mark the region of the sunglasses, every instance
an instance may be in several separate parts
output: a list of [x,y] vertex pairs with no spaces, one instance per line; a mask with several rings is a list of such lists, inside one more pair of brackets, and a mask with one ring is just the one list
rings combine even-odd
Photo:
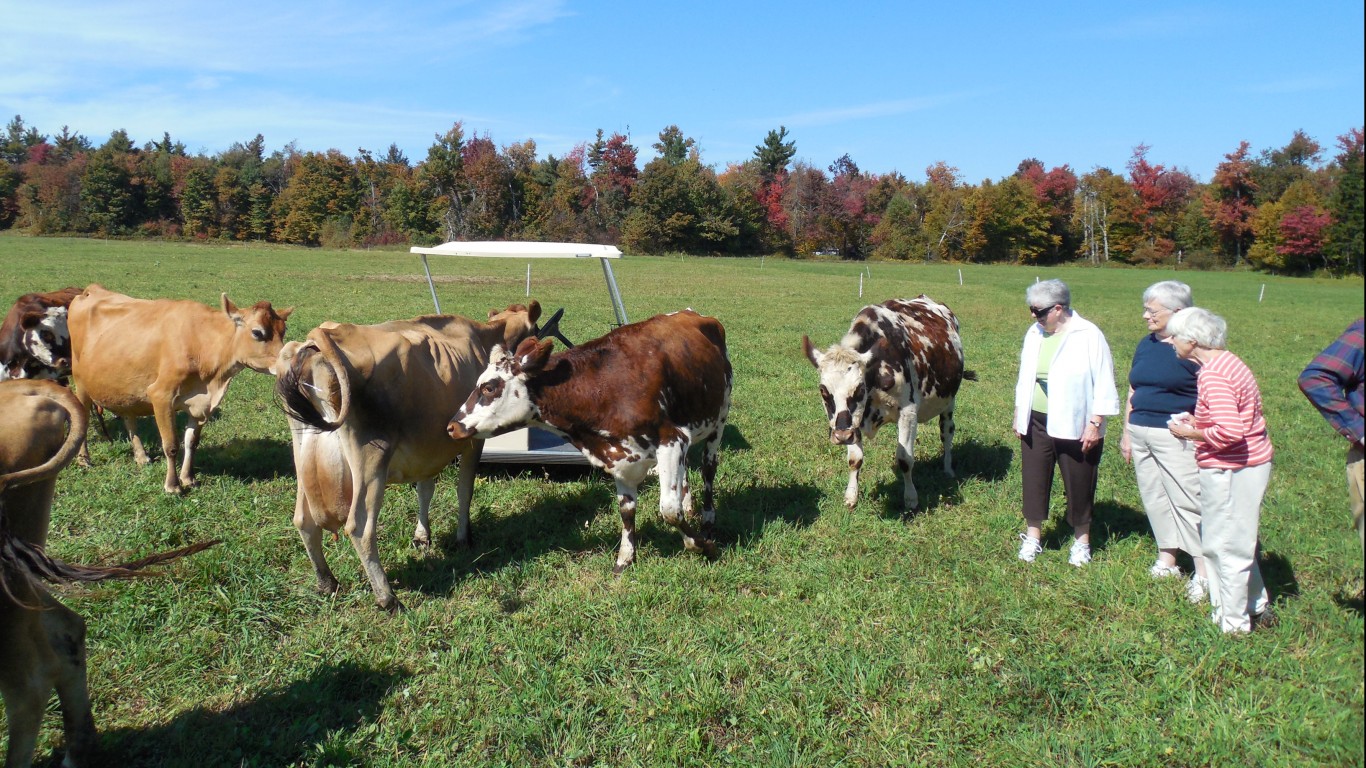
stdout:
[[1052,310],[1061,305],[1055,304],[1044,308],[1036,308],[1030,307],[1029,310],[1034,317],[1038,320],[1041,320],[1049,314]]

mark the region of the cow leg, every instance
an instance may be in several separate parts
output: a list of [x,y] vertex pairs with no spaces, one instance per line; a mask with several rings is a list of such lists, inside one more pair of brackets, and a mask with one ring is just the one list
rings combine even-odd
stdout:
[[704,487],[702,518],[702,532],[709,539],[714,538],[715,509],[714,498],[714,480],[719,464],[719,455],[725,424],[724,419],[717,427],[715,432],[704,442],[701,471]]
[[382,505],[385,489],[383,469],[377,468],[375,472],[367,477],[365,472],[353,476],[353,484],[356,490],[346,525],[346,529],[369,580],[379,606],[390,613],[402,612],[403,607],[394,594],[379,559],[377,540],[378,529],[377,516]]
[[[50,688],[48,678],[38,675],[36,670],[23,670],[28,674],[15,674],[21,671],[17,668],[0,672],[0,694],[3,698],[8,725],[7,731],[8,741],[5,766],[30,766]],[[14,664],[14,658],[6,658],[6,665]],[[19,627],[13,629],[22,631]]]
[[311,504],[301,480],[296,493],[296,506],[293,521],[315,570],[318,592],[330,595],[339,591],[339,584],[327,563],[324,554],[322,539],[323,530],[318,524],[312,512]]
[[674,443],[661,445],[657,451],[658,469],[660,484],[660,510],[662,518],[681,532],[685,549],[691,552],[701,552],[710,559],[717,557],[714,543],[695,528],[686,510],[687,492],[687,456],[689,441],[684,438]]
[[191,417],[184,433],[184,453],[179,476],[179,483],[183,489],[193,488],[197,484],[193,478],[192,470],[194,457],[198,447],[206,420],[201,420]]
[[613,574],[620,575],[634,560],[638,539],[636,529],[637,490],[647,471],[647,467],[643,463],[617,464],[613,471],[617,492],[617,498],[622,525],[621,539]]
[[470,522],[470,513],[477,471],[482,453],[484,440],[472,440],[470,447],[460,454],[457,492],[458,498],[458,518],[456,539],[457,545],[463,548],[471,547],[473,543]]
[[859,476],[863,462],[864,454],[860,442],[857,437],[854,442],[847,445],[847,458],[849,469],[849,476],[844,498],[846,507],[851,510],[856,506],[858,495],[858,488]]
[[147,466],[151,461],[137,432],[137,419],[133,416],[123,416],[121,419],[123,423],[133,451],[135,463],[141,466]]
[[[149,396],[153,404],[154,416],[158,430],[167,467],[164,489],[169,494],[182,494],[186,489],[181,487],[176,467],[178,450],[174,420],[175,413],[172,398],[169,393],[163,394],[149,388]],[[140,445],[135,439],[135,448]]]
[[[88,413],[94,406],[93,400],[84,394],[84,388],[76,386],[73,380],[73,393],[81,405]],[[80,466],[87,467],[91,466],[91,459],[88,446],[88,440],[82,441],[78,453],[77,462]]]
[[956,426],[953,414],[953,407],[951,406],[940,415],[939,420],[943,457],[944,474],[951,478],[955,477],[952,460],[952,446],[956,430]]
[[430,505],[434,494],[436,484],[435,477],[412,484],[417,496],[418,506],[417,522],[412,540],[412,545],[424,551],[430,547],[431,539],[429,520]]
[[87,764],[92,756],[96,741],[96,734],[88,692],[86,670],[86,624],[83,618],[45,593],[42,619],[49,646],[55,656],[54,683],[63,713],[66,754],[63,766],[77,766]]
[[903,508],[905,512],[914,512],[918,507],[918,493],[913,481],[912,472],[918,421],[918,409],[912,404],[901,410],[898,421],[897,467],[902,474],[904,487]]

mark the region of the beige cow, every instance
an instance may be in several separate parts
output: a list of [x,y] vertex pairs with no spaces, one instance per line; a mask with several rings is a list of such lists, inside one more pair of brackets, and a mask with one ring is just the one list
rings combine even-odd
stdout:
[[446,433],[446,423],[471,391],[495,344],[512,348],[536,332],[541,307],[536,301],[491,312],[487,324],[446,314],[367,326],[327,323],[309,333],[306,342],[285,345],[277,365],[277,390],[290,417],[298,488],[294,520],[316,572],[319,590],[333,594],[339,587],[323,556],[322,531],[336,532],[344,526],[363,565],[379,606],[391,612],[402,610],[378,559],[377,520],[387,484],[414,483],[420,506],[414,542],[425,546],[430,540],[428,513],[437,474],[459,458],[457,542],[469,544],[469,508],[483,440],[454,440]]
[[[87,408],[93,402],[122,417],[130,435],[136,462],[145,465],[150,461],[135,430],[136,417],[154,415],[167,464],[164,488],[168,493],[181,493],[193,486],[192,461],[206,421],[221,402],[233,377],[244,368],[271,374],[282,345],[291,308],[277,311],[266,301],[241,310],[222,293],[220,311],[192,301],[135,299],[92,284],[70,304],[68,319],[72,350],[72,381],[78,397]],[[174,420],[177,411],[186,411],[191,419],[185,433],[183,464],[176,475],[177,445]],[[89,450],[82,447],[81,462],[89,464]]]

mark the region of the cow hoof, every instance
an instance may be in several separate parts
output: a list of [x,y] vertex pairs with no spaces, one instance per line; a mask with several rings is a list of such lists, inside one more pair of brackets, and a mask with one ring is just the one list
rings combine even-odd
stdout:
[[631,563],[627,562],[628,563],[618,563],[614,565],[613,571],[613,575],[619,577],[629,567]]
[[89,468],[93,466],[90,457],[78,456],[77,461],[77,465],[84,468]]
[[708,561],[715,562],[719,557],[719,553],[715,541],[708,539],[704,539],[699,542],[702,554],[706,557]]
[[379,601],[379,607],[384,610],[390,615],[399,615],[407,610],[400,601],[395,597],[391,597],[387,603],[384,601]]
[[420,550],[427,551],[430,547],[430,538],[424,535],[420,536],[416,535],[411,539],[412,546]]
[[845,503],[846,509],[850,511],[854,510],[856,506],[856,501],[852,501],[846,500]]
[[326,596],[333,596],[339,593],[340,589],[339,584],[335,579],[324,580],[320,579],[317,585],[317,589],[320,594]]

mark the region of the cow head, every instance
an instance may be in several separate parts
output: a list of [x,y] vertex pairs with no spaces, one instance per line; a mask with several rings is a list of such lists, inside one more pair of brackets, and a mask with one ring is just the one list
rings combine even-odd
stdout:
[[448,424],[448,431],[453,439],[486,438],[524,425],[539,416],[527,382],[543,371],[551,353],[554,341],[548,340],[541,342],[534,338],[525,338],[512,354],[508,354],[501,345],[493,348],[488,367],[480,376],[472,393]]
[[71,364],[71,347],[67,324],[67,308],[63,306],[54,306],[28,312],[20,320],[21,346],[38,364],[25,366],[25,373],[18,374],[18,378],[30,377],[44,379],[60,380],[70,374]]
[[861,441],[861,428],[873,391],[881,386],[886,387],[889,383],[881,380],[883,366],[874,364],[875,350],[863,353],[842,345],[834,345],[823,353],[813,347],[808,337],[804,335],[802,340],[803,352],[820,374],[819,389],[828,418],[831,442],[837,445],[848,445]]
[[276,312],[269,302],[261,301],[246,309],[239,309],[224,293],[221,294],[222,310],[234,324],[236,329],[231,343],[234,360],[258,372],[274,374],[286,331],[286,318],[294,311],[292,307]]
[[503,337],[502,346],[506,349],[516,349],[521,341],[538,333],[537,322],[541,315],[541,305],[535,300],[530,300],[529,305],[513,304],[502,310],[489,310],[489,325],[495,325],[502,321],[503,327]]

